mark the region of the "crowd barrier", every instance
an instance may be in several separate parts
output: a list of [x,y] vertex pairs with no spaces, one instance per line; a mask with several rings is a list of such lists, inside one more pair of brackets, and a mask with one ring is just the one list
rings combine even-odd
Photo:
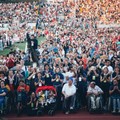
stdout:
[[115,28],[120,27],[120,24],[107,24],[109,25],[103,24],[98,24],[97,27],[100,28]]

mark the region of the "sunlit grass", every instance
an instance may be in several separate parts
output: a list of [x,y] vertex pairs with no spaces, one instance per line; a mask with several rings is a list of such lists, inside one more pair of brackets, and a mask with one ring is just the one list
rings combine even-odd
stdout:
[[[0,51],[0,55],[5,55],[9,54],[9,53],[11,49],[15,49],[15,45],[16,46],[21,50],[24,51],[25,49],[26,42],[22,42],[24,43],[15,43],[12,47],[6,48],[2,51]],[[45,39],[45,37],[39,37],[38,40],[38,44],[40,45],[42,41],[46,40]]]

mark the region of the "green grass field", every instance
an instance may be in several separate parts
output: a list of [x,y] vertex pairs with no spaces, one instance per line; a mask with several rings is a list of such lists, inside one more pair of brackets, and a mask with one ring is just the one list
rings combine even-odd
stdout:
[[[10,50],[11,49],[15,49],[15,46],[17,46],[20,50],[24,51],[25,49],[26,42],[22,42],[24,43],[15,43],[12,47],[6,48],[2,51],[0,51],[0,55],[5,55],[9,54]],[[42,41],[46,40],[45,39],[45,37],[39,37],[38,40],[38,44],[40,45]]]

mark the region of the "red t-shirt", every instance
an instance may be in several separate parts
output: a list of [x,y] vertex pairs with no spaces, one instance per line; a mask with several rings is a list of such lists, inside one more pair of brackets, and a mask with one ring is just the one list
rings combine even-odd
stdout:
[[82,58],[82,60],[84,64],[83,63],[83,68],[86,69],[87,67],[87,58]]
[[28,85],[23,85],[25,86],[18,86],[17,91],[19,92],[23,91],[21,90],[22,88],[27,92],[29,92],[30,88]]
[[45,30],[45,35],[48,35],[49,34],[48,30]]
[[14,59],[10,58],[6,60],[6,65],[9,69],[10,68],[14,67]]

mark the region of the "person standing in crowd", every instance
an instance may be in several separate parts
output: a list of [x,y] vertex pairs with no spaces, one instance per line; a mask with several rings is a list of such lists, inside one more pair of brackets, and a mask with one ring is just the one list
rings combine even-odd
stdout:
[[106,107],[107,107],[107,104],[109,100],[109,90],[111,82],[110,81],[110,75],[107,67],[103,67],[105,68],[101,68],[103,69],[100,77],[100,80],[101,84],[100,82],[101,89],[102,89],[104,93],[103,96],[103,106]]
[[45,84],[45,82],[43,78],[42,77],[41,72],[38,72],[37,74],[37,78],[36,76],[34,84],[36,88],[36,89],[40,86],[46,85]]
[[118,82],[119,87],[120,85],[120,67],[118,66],[116,66],[112,75],[112,81],[115,80],[119,81]]
[[31,47],[30,52],[31,50],[31,55],[33,62],[37,63],[37,65],[39,65],[38,60],[37,50],[38,46],[38,41],[33,34],[32,36],[31,34]]
[[117,80],[113,80],[113,85],[111,85],[109,92],[111,100],[113,110],[112,113],[116,113],[116,112],[120,113],[120,86],[118,86],[118,81]]
[[30,89],[30,92],[35,92],[36,89],[35,86],[34,82],[37,77],[37,69],[35,68],[34,67],[26,80],[26,84],[29,85]]
[[13,55],[14,54],[9,54],[9,58],[8,56],[6,60],[6,65],[9,69],[13,67],[14,67],[15,63],[15,61]]
[[53,75],[53,71],[51,70],[49,65],[47,64],[45,64],[44,67],[44,71],[42,73],[42,78],[44,79],[45,83],[45,85],[53,85],[52,81]]
[[78,101],[78,106],[79,108],[83,108],[86,107],[87,103],[86,99],[87,91],[87,76],[85,71],[84,71],[83,67],[79,67],[81,68],[78,68],[77,73],[77,80],[78,78],[77,83],[77,94],[76,92]]
[[0,51],[3,51],[3,42],[1,38],[1,35],[0,37]]
[[98,74],[95,66],[91,66],[89,69],[87,76],[88,81],[91,82],[93,81],[98,85],[100,82],[99,74]]
[[110,81],[112,81],[113,68],[111,65],[111,61],[107,59],[106,61],[105,59],[105,66],[102,66],[104,67],[102,68],[107,67],[110,75]]
[[64,77],[62,73],[61,72],[59,67],[56,67],[55,71],[53,75],[52,81],[53,85],[56,89],[57,93],[57,108],[60,109],[61,109],[61,97],[62,95],[61,94],[63,82]]
[[35,50],[37,50],[38,46],[38,41],[34,35],[33,33],[31,36],[31,47]]
[[26,35],[27,45],[28,50],[30,53],[31,45],[31,40],[29,30]]
[[7,96],[8,90],[5,85],[5,82],[4,81],[0,81],[0,111],[1,109],[0,113],[4,112],[1,110],[4,110],[5,98]]

